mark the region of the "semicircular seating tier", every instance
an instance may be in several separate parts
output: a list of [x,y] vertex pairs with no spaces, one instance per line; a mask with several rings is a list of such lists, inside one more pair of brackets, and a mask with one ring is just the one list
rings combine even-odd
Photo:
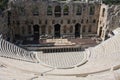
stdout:
[[[120,44],[119,46],[120,38],[120,34],[118,34],[114,36],[98,45],[98,46],[92,48],[88,48],[85,52],[82,52],[87,54],[86,56],[87,62],[82,65],[78,66],[80,65],[75,65],[74,68],[70,69],[68,65],[67,64],[68,69],[66,68],[67,69],[62,68],[64,69],[58,69],[58,67],[57,69],[53,67],[52,68],[44,65],[39,57],[38,57],[39,59],[39,60],[35,58],[29,57],[31,58],[26,57],[26,58],[25,60],[31,61],[30,60],[34,61],[34,59],[40,61],[41,61],[40,63],[32,63],[23,61],[15,60],[7,58],[3,58],[1,57],[0,59],[4,61],[1,61],[7,65],[10,65],[17,68],[17,69],[24,70],[26,73],[26,71],[35,72],[41,74],[50,75],[69,76],[67,75],[72,76],[88,76],[86,75],[102,72],[107,71],[113,68],[114,69],[119,69],[120,67]],[[3,46],[5,45],[7,46],[6,42],[5,41],[1,39],[3,41],[0,41],[1,42],[2,42],[0,47],[1,51],[1,56],[17,58],[16,57],[19,59],[23,59],[23,60],[25,59],[19,56],[17,57],[15,52],[13,51],[12,50],[10,54],[9,51],[10,53],[9,48],[9,47],[7,48]],[[3,53],[7,53],[5,54],[3,56]],[[15,47],[10,48],[12,49]],[[56,57],[55,61],[57,59]],[[20,52],[19,55],[21,54]],[[15,55],[13,56],[10,55]],[[36,55],[38,56],[39,56],[40,55]],[[80,63],[82,62],[77,62]],[[23,52],[22,54],[24,54]],[[57,65],[53,65],[55,66]],[[64,67],[63,65],[62,67]],[[18,65],[15,65],[16,64]],[[66,64],[65,65],[66,67]],[[57,68],[58,66],[59,67],[58,65]]]
[[34,62],[38,62],[37,57],[36,59],[36,54],[32,52],[28,51],[17,46],[1,38],[0,41],[0,56],[3,57],[11,58],[16,59],[27,61]]
[[87,54],[90,54],[88,59],[88,63],[87,61],[84,65],[78,66],[72,69],[56,69],[50,72],[49,72],[45,74],[52,75],[85,75],[94,73],[104,71],[110,70],[112,68],[116,68],[114,67],[120,68],[120,44],[119,46],[120,38],[120,34],[118,34],[114,36],[103,42],[95,47],[91,48],[89,48],[86,50]]
[[[41,76],[40,73],[38,73],[40,70],[41,72],[45,70],[43,69],[46,69],[46,71],[50,71],[52,70],[47,70],[46,68],[42,67],[40,67],[37,63],[37,66],[36,63],[31,63],[30,65],[30,62],[21,61],[17,60],[10,59],[8,58],[0,57],[0,80],[119,80],[120,78],[120,69],[116,70],[114,70],[103,72],[92,74],[88,74],[88,75],[83,77],[81,76],[78,77],[74,76],[70,75],[72,76],[52,76],[54,75],[50,76]],[[9,64],[10,64],[14,65],[13,64],[22,67],[20,68],[24,67],[25,68],[26,66],[26,69],[25,70],[14,66],[10,66]],[[27,67],[30,69],[29,67],[31,67],[31,71],[27,71]],[[16,62],[18,63],[13,63]],[[11,60],[11,64],[10,62]],[[6,64],[7,62],[8,64]],[[22,62],[22,66],[21,64]],[[36,66],[35,68],[35,64]],[[36,71],[37,69],[37,73]],[[2,61],[3,60],[5,61]],[[27,63],[29,64],[26,64]]]
[[76,51],[78,52],[65,52],[51,53],[40,53],[39,52],[38,57],[40,60],[41,61],[48,65],[53,66],[55,68],[61,69],[74,68],[76,66],[81,65],[85,63],[87,59],[87,55],[84,50],[84,52],[80,52]]
[[31,52],[21,48],[9,42],[4,40],[5,39],[0,39],[1,52],[0,56],[9,58],[18,59],[26,61],[34,62],[38,62],[44,65],[55,68],[73,68],[77,65],[81,65],[86,62],[87,58],[86,60],[87,56],[85,55],[88,55],[84,52],[77,52],[79,51],[75,52],[69,52],[53,53],[49,53],[35,52]]

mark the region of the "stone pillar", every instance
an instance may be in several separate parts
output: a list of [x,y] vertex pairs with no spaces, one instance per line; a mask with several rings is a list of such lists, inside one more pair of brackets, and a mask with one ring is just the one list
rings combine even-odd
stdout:
[[62,33],[62,25],[60,23],[60,37],[61,39],[63,34]]
[[30,34],[34,35],[33,25],[31,25],[31,31],[32,33]]
[[52,17],[56,17],[55,16],[54,14],[56,13],[54,13],[55,7],[56,6],[52,6]]
[[54,38],[55,34],[54,36],[55,32],[54,33],[55,29],[54,31],[54,25],[52,25],[52,31],[53,29],[52,34],[54,40]]
[[82,38],[82,27],[81,25],[80,34],[80,38]]
[[28,36],[29,35],[28,31],[28,27],[30,26],[26,25],[25,26],[25,36]]
[[46,34],[49,35],[48,32],[48,30],[50,26],[47,26],[50,24],[46,25]]
[[64,15],[64,6],[61,6],[61,17],[65,16]]

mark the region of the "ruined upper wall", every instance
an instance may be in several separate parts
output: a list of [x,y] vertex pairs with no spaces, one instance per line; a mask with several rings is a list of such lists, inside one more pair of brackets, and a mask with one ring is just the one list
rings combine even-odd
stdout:
[[112,33],[110,32],[119,27],[120,27],[120,5],[107,5],[109,4],[105,5],[107,4],[103,4],[101,5],[100,14],[98,28],[98,35],[104,40],[106,35],[107,37],[109,33]]
[[71,2],[75,3],[73,2],[78,3],[102,3],[102,0],[9,0],[9,3],[11,3],[11,2],[15,4],[24,3],[33,1],[31,2],[48,2],[49,3],[53,2],[66,3],[71,3]]
[[109,27],[109,31],[111,31],[116,28],[119,27],[120,27],[120,5],[112,5],[108,7],[108,10],[107,15],[108,13],[107,20],[107,26]]

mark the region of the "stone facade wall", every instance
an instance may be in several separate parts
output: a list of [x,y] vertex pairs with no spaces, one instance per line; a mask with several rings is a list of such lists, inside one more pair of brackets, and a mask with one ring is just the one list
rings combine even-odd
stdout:
[[0,36],[2,33],[2,37],[5,39],[7,39],[7,37],[11,36],[8,34],[9,30],[7,24],[7,19],[4,17],[7,15],[1,14],[0,15]]
[[99,21],[98,25],[98,29],[97,33],[99,37],[103,40],[105,39],[106,31],[108,28],[107,23],[108,9],[108,5],[102,4],[100,10]]
[[110,5],[108,11],[107,22],[107,26],[109,26],[109,32],[115,29],[116,28],[120,27],[120,5]]
[[[50,37],[55,37],[55,25],[60,25],[60,37],[66,36],[67,37],[75,37],[75,26],[78,25],[80,26],[79,34],[80,34],[79,37],[84,37],[90,35],[98,35],[104,40],[106,35],[114,29],[118,27],[120,27],[120,5],[113,5],[109,6],[109,5],[102,4],[99,2],[90,2],[87,0],[83,2],[79,1],[71,1],[69,0],[69,2],[64,1],[60,2],[56,1],[51,1],[45,0],[47,1],[33,0],[23,0],[25,1],[20,0],[13,3],[9,3],[10,11],[10,23],[8,26],[8,12],[5,13],[3,18],[3,16],[0,17],[1,23],[0,29],[0,33],[5,34],[3,35],[8,36],[14,38],[15,38],[15,35],[23,36],[34,36],[35,32],[34,30],[34,26],[37,25],[39,28],[39,36],[43,36],[47,35]],[[60,17],[56,17],[55,14],[55,8],[56,6],[60,6],[61,8],[61,15]],[[47,15],[47,10],[48,6],[51,6],[52,8],[52,13],[51,15]],[[67,4],[68,8],[69,6],[68,15],[64,15],[64,8]],[[94,14],[92,15],[90,15],[90,6],[94,6],[95,7]],[[78,5],[79,6],[80,6],[81,11],[81,15],[76,15]],[[33,10],[35,10],[34,7],[37,7],[38,15],[33,15]],[[102,13],[104,12],[104,14]],[[104,8],[104,11],[103,10]],[[9,32],[10,31],[12,32]]]
[[[120,27],[120,5],[104,5],[104,3],[101,7],[101,9],[100,14],[101,14],[99,18],[98,34],[102,39],[102,40],[106,40],[104,39],[110,36],[107,35],[110,33],[115,29],[119,27]],[[104,14],[105,12],[104,17],[102,17],[103,7],[105,9]]]
[[[64,2],[65,1],[60,2],[54,1],[38,1],[30,0],[26,2],[16,2],[15,4],[11,4],[11,13],[12,11],[11,18],[11,26],[13,30],[14,35],[17,35],[15,34],[22,36],[29,36],[34,35],[34,27],[32,26],[36,25],[39,26],[39,35],[48,35],[52,37],[56,36],[55,35],[55,25],[58,24],[60,25],[60,36],[75,36],[75,27],[78,23],[80,27],[79,34],[80,34],[79,37],[82,36],[86,36],[90,34],[97,34],[98,25],[99,19],[99,15],[101,4],[99,2],[93,3],[95,2],[89,2],[72,1],[68,3]],[[59,17],[55,17],[55,8],[56,6],[60,6],[61,8],[61,16]],[[64,15],[64,6],[66,6],[66,5],[69,7],[69,11],[68,15]],[[48,6],[51,6],[52,8],[52,15],[47,15],[47,10]],[[38,15],[33,15],[32,9],[33,11],[35,7],[38,8]],[[76,15],[78,5],[79,6],[80,6],[81,11],[81,15]],[[90,7],[91,5],[94,9],[93,10],[93,14],[90,14]]]

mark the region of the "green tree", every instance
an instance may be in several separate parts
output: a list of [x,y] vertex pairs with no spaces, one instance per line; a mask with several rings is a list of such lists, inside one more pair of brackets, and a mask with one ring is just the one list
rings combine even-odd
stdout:
[[120,4],[120,0],[103,0],[103,3],[108,4]]
[[0,9],[3,10],[5,9],[5,6],[7,6],[8,0],[0,0]]

